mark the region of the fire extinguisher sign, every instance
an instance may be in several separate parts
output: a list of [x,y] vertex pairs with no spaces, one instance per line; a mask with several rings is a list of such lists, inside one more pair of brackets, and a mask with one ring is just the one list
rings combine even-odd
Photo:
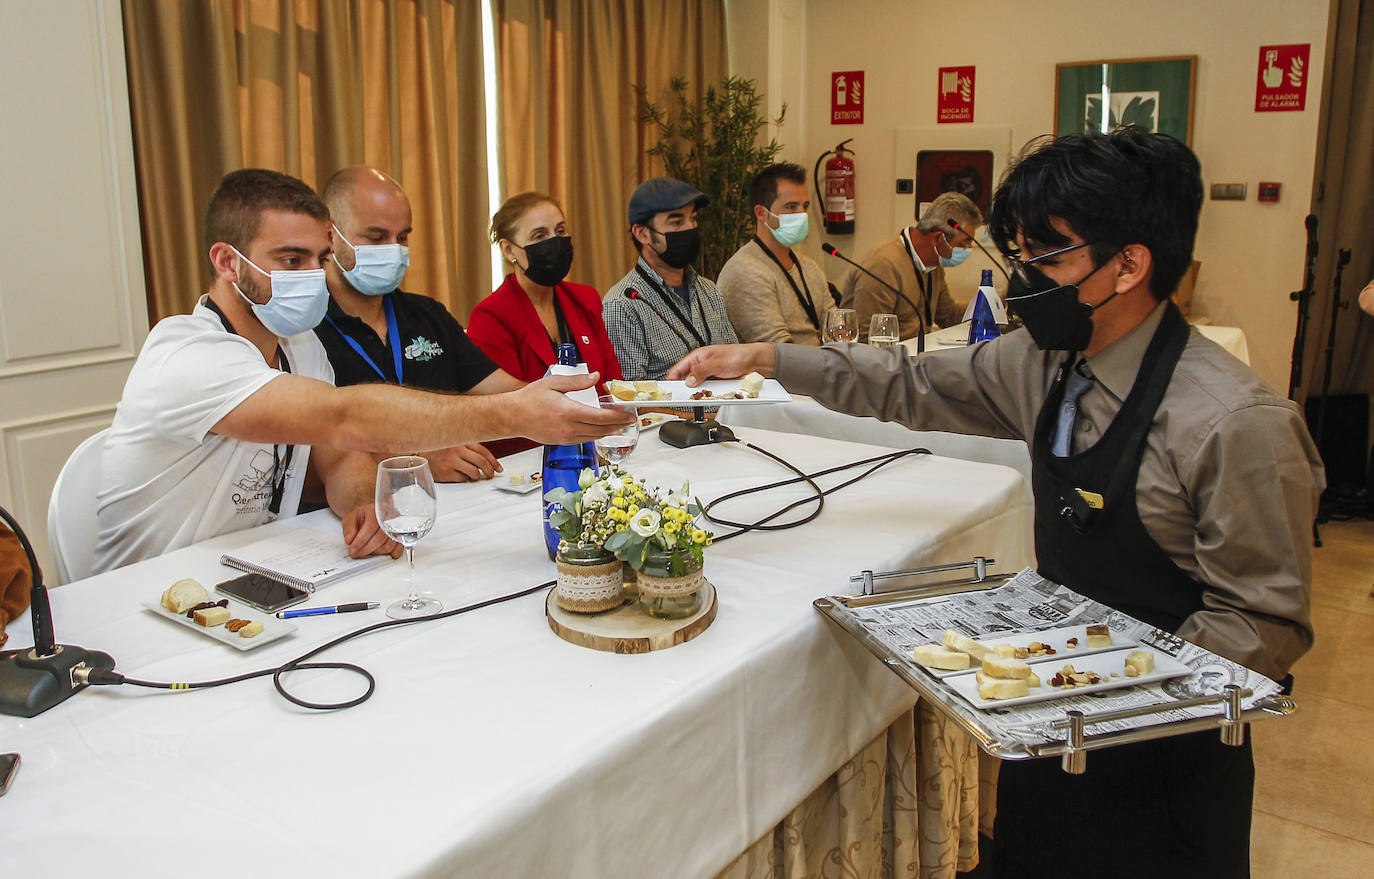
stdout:
[[974,118],[974,101],[975,67],[971,66],[938,68],[938,123],[972,122]]
[[864,103],[864,71],[859,71],[832,72],[831,81],[831,124],[862,124]]
[[1309,76],[1310,44],[1285,45],[1262,46],[1259,51],[1257,85],[1255,104],[1255,112],[1304,111]]

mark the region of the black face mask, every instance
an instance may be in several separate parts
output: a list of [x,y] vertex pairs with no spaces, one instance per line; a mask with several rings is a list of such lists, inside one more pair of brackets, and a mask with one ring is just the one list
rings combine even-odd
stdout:
[[1097,266],[1076,284],[1060,285],[1032,264],[1023,264],[1010,276],[1006,303],[1021,319],[1038,347],[1043,350],[1062,350],[1076,352],[1084,350],[1091,340],[1093,330],[1092,313],[1116,296],[1117,290],[1095,307],[1078,301],[1079,286],[1102,267]]
[[524,249],[529,265],[524,269],[525,275],[533,282],[541,286],[552,287],[561,282],[567,275],[570,270],[573,259],[573,244],[570,236],[555,236],[527,245]]
[[666,246],[659,256],[665,264],[675,269],[683,269],[695,261],[700,252],[701,243],[699,229],[695,228],[658,233],[665,239]]

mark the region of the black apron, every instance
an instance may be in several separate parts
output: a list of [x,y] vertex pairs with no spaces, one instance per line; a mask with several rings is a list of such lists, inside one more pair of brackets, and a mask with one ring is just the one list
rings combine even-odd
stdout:
[[[1059,758],[1002,763],[998,792],[998,811],[988,865],[976,875],[1039,877],[1095,875],[1245,877],[1249,875],[1249,834],[1253,792],[1253,763],[1249,739],[1239,748],[1222,745],[1215,730],[1089,752],[1086,775],[1074,776],[1062,771]],[[1145,354],[1139,374],[1119,413],[1093,447],[1061,459],[1049,452],[1070,361],[1061,368],[1040,413],[1031,444],[1037,567],[1043,576],[1172,633],[1201,605],[1202,586],[1176,565],[1145,530],[1137,511],[1135,485],[1149,430],[1189,335],[1188,325],[1171,303]]]

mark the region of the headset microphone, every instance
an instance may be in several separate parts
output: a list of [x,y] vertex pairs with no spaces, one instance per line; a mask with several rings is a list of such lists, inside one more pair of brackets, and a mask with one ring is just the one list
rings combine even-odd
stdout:
[[924,335],[929,330],[919,308],[912,300],[896,287],[876,275],[865,267],[843,255],[830,242],[822,243],[822,250],[827,254],[838,258],[857,268],[891,291],[910,306],[917,317],[920,327],[920,332],[917,337],[917,353],[924,353]]

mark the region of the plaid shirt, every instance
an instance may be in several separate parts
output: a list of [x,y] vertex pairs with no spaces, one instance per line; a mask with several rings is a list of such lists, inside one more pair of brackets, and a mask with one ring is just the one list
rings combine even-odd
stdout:
[[[635,266],[654,280],[654,285],[646,284],[639,272],[633,269],[609,290],[603,298],[603,318],[625,380],[662,380],[669,368],[701,344],[732,344],[738,342],[720,293],[713,283],[687,267],[684,278],[691,287],[690,303],[685,306],[657,273],[641,258]],[[635,290],[642,299],[632,301],[625,296],[627,290]],[[690,327],[682,320],[685,315],[690,321]],[[665,292],[672,301],[665,301]]]

